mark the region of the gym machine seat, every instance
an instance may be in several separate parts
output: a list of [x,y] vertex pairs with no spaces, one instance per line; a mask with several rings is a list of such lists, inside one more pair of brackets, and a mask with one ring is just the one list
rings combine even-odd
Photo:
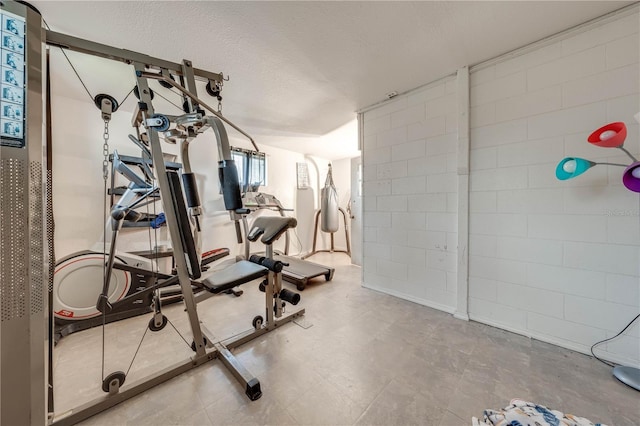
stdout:
[[[268,274],[269,268],[250,261],[244,260],[236,263],[222,270],[214,272],[201,282],[207,290],[214,294],[219,293],[262,277]],[[248,235],[249,240],[255,241],[262,235],[261,242],[268,246],[274,243],[289,228],[295,227],[297,224],[296,218],[282,217],[259,217],[254,223]]]
[[288,228],[293,228],[297,226],[297,219],[290,217],[267,217],[263,216],[256,219],[253,224],[252,228],[247,236],[250,241],[255,242],[261,234],[262,235],[261,242],[266,245],[272,245],[282,234],[286,232]]
[[267,275],[268,269],[265,267],[252,262],[243,260],[233,264],[222,270],[214,272],[202,281],[203,285],[210,293],[217,294]]

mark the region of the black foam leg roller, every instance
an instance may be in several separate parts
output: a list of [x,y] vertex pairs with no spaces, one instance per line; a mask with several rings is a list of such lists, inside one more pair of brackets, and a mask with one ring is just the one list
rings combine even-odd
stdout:
[[255,254],[250,256],[249,261],[250,261],[259,265],[262,265],[262,263],[266,258],[262,256],[256,255]]
[[193,208],[201,206],[200,202],[197,186],[196,178],[194,173],[184,173],[182,176],[183,187],[188,207]]
[[287,289],[282,289],[279,295],[280,299],[285,301],[293,305],[297,305],[299,303],[300,299],[300,295]]
[[275,260],[267,258],[265,258],[262,262],[261,264],[266,267],[270,270],[275,272],[278,273],[282,271],[283,267],[282,262]]
[[219,161],[219,179],[221,184],[224,202],[226,210],[230,210],[234,211],[243,207],[240,189],[240,185],[236,166],[233,160]]

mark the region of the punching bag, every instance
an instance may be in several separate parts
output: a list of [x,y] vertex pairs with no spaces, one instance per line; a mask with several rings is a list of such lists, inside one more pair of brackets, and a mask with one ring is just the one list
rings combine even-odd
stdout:
[[326,180],[325,185],[321,190],[321,230],[324,232],[332,233],[337,231],[339,227],[339,205],[338,194],[333,182],[331,165],[329,163],[329,168]]

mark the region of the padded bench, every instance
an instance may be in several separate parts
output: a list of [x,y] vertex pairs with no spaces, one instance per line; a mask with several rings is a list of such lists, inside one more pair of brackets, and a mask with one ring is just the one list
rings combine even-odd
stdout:
[[249,261],[243,260],[231,265],[221,270],[214,272],[201,282],[202,284],[210,293],[217,294],[262,277],[268,275],[268,268]]
[[[262,277],[266,276],[270,270],[266,267],[247,260],[242,260],[231,265],[221,270],[213,272],[204,279],[201,283],[210,293],[217,294]],[[281,217],[259,217],[255,221],[247,237],[250,241],[255,241],[262,235],[261,242],[266,245],[270,245],[278,239],[288,228],[295,227],[297,223],[295,218]]]

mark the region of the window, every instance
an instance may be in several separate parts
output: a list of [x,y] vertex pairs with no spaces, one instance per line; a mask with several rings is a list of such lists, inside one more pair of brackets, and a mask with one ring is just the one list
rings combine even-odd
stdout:
[[240,148],[231,147],[231,155],[236,165],[240,184],[242,192],[255,192],[261,186],[267,185],[266,176],[266,157],[264,153],[247,150]]

